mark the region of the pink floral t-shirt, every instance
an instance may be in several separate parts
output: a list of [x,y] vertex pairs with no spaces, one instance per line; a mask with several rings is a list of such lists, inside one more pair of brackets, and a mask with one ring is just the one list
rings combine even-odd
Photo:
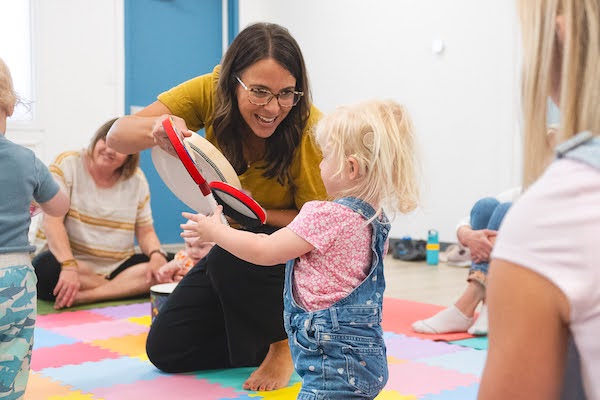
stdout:
[[371,252],[372,228],[362,216],[345,206],[337,203],[320,201],[310,201],[304,205],[295,219],[287,227],[316,248],[314,250],[300,257],[296,262],[294,268],[293,294],[297,303],[308,311],[314,311],[327,308],[348,295],[365,279],[370,270],[372,253]]

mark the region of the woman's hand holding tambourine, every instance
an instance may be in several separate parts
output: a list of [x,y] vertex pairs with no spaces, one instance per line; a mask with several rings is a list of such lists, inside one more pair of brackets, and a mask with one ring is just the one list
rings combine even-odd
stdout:
[[183,136],[182,140],[186,137],[190,137],[194,132],[188,129],[185,121],[181,118],[176,116],[168,115],[163,115],[157,118],[152,130],[152,133],[154,137],[155,144],[159,146],[163,150],[172,156],[178,158],[177,154],[173,147],[163,126],[162,121],[166,118],[171,117],[176,126]]

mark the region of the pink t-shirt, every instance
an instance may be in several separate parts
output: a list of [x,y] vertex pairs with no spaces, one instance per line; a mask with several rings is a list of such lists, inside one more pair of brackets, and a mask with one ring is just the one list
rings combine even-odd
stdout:
[[492,254],[492,258],[502,259],[528,268],[550,280],[565,294],[570,304],[570,327],[581,358],[583,379],[588,398],[600,398],[600,343],[598,337],[600,327],[600,171],[582,163],[569,160],[561,160],[552,164],[539,180],[527,190],[511,208],[505,218]]
[[316,248],[312,251],[301,256],[294,266],[294,275],[293,290],[295,301],[309,312],[327,308],[348,295],[365,279],[370,269],[372,228],[362,216],[345,206],[332,202],[312,201],[305,204],[296,218],[287,227]]

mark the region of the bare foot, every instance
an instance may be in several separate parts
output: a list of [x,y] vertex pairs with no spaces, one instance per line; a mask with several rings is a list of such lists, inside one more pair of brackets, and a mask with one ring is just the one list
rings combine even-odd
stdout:
[[250,376],[243,384],[243,389],[257,391],[269,391],[279,389],[287,386],[294,370],[288,340],[286,339],[270,345],[269,350],[264,360],[258,368]]

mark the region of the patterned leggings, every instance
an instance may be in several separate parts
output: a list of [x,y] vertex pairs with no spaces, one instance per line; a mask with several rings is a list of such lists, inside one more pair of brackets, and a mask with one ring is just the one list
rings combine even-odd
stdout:
[[14,254],[0,254],[0,399],[5,400],[22,399],[24,394],[28,379],[33,343],[33,336],[36,317],[36,277],[30,262],[29,255],[13,253]]

